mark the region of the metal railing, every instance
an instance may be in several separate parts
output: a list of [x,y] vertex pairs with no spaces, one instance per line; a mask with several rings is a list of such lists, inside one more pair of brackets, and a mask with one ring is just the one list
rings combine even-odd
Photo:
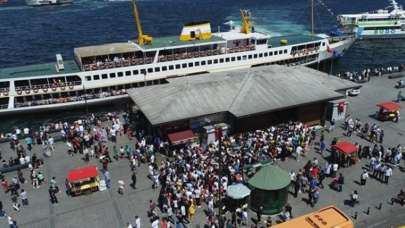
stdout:
[[147,57],[149,58],[131,58],[123,60],[124,61],[121,60],[117,62],[112,61],[95,63],[88,64],[84,64],[83,63],[82,70],[86,71],[97,70],[109,69],[114,68],[131,66],[138,65],[149,64],[153,62],[153,58],[151,57]]
[[43,99],[30,101],[20,102],[15,102],[15,106],[16,108],[25,107],[29,107],[43,105],[59,104],[64,103],[75,102],[89,100],[104,98],[109,97],[123,95],[127,94],[125,90],[112,90],[114,91],[107,92],[103,92],[95,94],[85,94],[78,96],[65,97],[55,98]]

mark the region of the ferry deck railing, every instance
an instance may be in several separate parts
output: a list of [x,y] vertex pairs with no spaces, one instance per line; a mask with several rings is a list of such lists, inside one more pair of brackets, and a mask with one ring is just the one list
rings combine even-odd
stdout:
[[123,90],[114,90],[107,92],[102,92],[95,94],[84,94],[80,96],[72,96],[55,98],[43,99],[21,102],[15,102],[15,107],[18,108],[25,107],[29,107],[43,105],[47,105],[64,103],[81,101],[86,100],[90,100],[109,97],[114,96],[123,95],[127,94],[126,89],[121,89]]
[[17,91],[26,91],[37,90],[41,89],[42,90],[46,90],[59,87],[68,87],[81,85],[83,83],[80,81],[70,81],[72,82],[54,83],[48,83],[35,85],[27,86],[16,86],[15,89]]

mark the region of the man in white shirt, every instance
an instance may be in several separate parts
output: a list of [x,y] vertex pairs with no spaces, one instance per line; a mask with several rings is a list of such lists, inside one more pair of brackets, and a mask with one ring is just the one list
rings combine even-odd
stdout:
[[141,220],[139,216],[135,216],[135,227],[133,228],[141,228]]
[[301,161],[299,160],[301,155],[302,155],[303,149],[301,146],[297,146],[296,151],[296,158],[297,162]]
[[156,219],[152,222],[151,227],[154,228],[159,228],[159,219],[158,218],[154,218]]
[[388,184],[389,179],[392,175],[392,168],[388,166],[385,171],[385,183]]

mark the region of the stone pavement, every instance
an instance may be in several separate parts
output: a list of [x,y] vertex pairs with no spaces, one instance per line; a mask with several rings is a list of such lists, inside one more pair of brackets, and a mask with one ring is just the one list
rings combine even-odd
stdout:
[[[51,205],[47,191],[48,183],[44,183],[40,189],[33,189],[31,185],[27,183],[21,186],[28,192],[29,205],[21,208],[20,212],[12,211],[10,197],[1,191],[0,198],[3,203],[5,211],[17,219],[19,227],[26,228],[92,227],[103,228],[115,228],[124,227],[128,221],[134,223],[134,215],[140,215],[143,227],[151,227],[147,217],[148,202],[151,198],[156,202],[159,191],[151,188],[152,183],[147,177],[147,166],[143,164],[137,172],[137,189],[133,189],[127,186],[130,182],[130,169],[128,160],[114,161],[109,167],[111,172],[113,187],[105,191],[77,197],[69,197],[64,192],[64,180],[69,169],[87,165],[77,154],[73,158],[67,154],[67,146],[62,143],[56,143],[56,152],[49,158],[45,158],[45,164],[41,169],[44,173],[47,181],[54,175],[62,192],[57,195],[59,203]],[[405,188],[405,173],[395,168],[389,185],[382,184],[374,179],[370,178],[365,186],[358,185],[361,170],[369,161],[363,160],[354,166],[340,170],[345,177],[345,184],[342,192],[336,192],[328,188],[331,179],[327,178],[324,182],[325,187],[320,194],[320,201],[313,209],[303,201],[307,194],[302,194],[295,198],[290,194],[289,201],[293,208],[293,213],[295,217],[318,209],[328,205],[336,205],[351,217],[356,211],[359,217],[354,221],[357,227],[388,227],[394,225],[405,224],[405,208],[387,203],[391,197],[397,194],[401,188]],[[395,99],[397,92],[393,87],[395,80],[390,80],[386,78],[373,78],[370,83],[364,84],[361,93],[358,97],[349,98],[350,106],[350,111],[353,117],[369,122],[375,122],[383,126],[385,133],[384,146],[393,146],[399,144],[405,145],[405,119],[398,123],[386,122],[380,123],[369,116],[377,110],[375,103]],[[299,163],[292,158],[278,164],[287,171],[302,168],[306,161],[314,157],[318,157],[322,166],[324,161],[319,154],[312,149]],[[354,190],[358,190],[361,203],[353,208],[344,204],[344,200],[349,199],[349,194]],[[205,216],[202,209],[198,209],[195,217],[187,227],[194,227],[205,223]],[[333,133],[326,134],[326,142],[329,143],[333,137],[346,138],[342,134],[342,130],[338,126]],[[117,180],[124,180],[126,184],[125,194],[120,196],[117,192]],[[3,157],[8,160],[9,145],[4,143],[0,147],[3,152]],[[365,145],[369,143],[353,135],[349,140]],[[128,139],[124,136],[118,138],[118,145],[128,143]],[[7,227],[7,220],[0,217],[0,227]],[[34,150],[38,155],[42,156],[41,148],[35,145]],[[29,182],[29,175],[28,170],[24,170],[24,176]],[[101,168],[101,164],[93,159],[90,163],[96,164]],[[8,179],[17,174],[13,172],[6,175]],[[370,216],[363,213],[370,206]],[[375,208],[380,202],[383,206],[381,210]],[[403,107],[401,113],[405,113]],[[250,213],[251,217],[256,215]]]

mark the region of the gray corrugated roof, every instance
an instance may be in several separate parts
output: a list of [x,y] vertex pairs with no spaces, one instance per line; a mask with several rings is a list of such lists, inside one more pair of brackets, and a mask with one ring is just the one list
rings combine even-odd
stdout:
[[274,65],[264,67],[233,71],[170,79],[168,84],[133,89],[128,91],[130,96],[153,125],[210,114],[228,111],[237,117],[295,106],[303,103],[307,103],[338,98],[343,96],[335,91],[359,86],[351,82],[345,81],[305,67],[287,67]]

